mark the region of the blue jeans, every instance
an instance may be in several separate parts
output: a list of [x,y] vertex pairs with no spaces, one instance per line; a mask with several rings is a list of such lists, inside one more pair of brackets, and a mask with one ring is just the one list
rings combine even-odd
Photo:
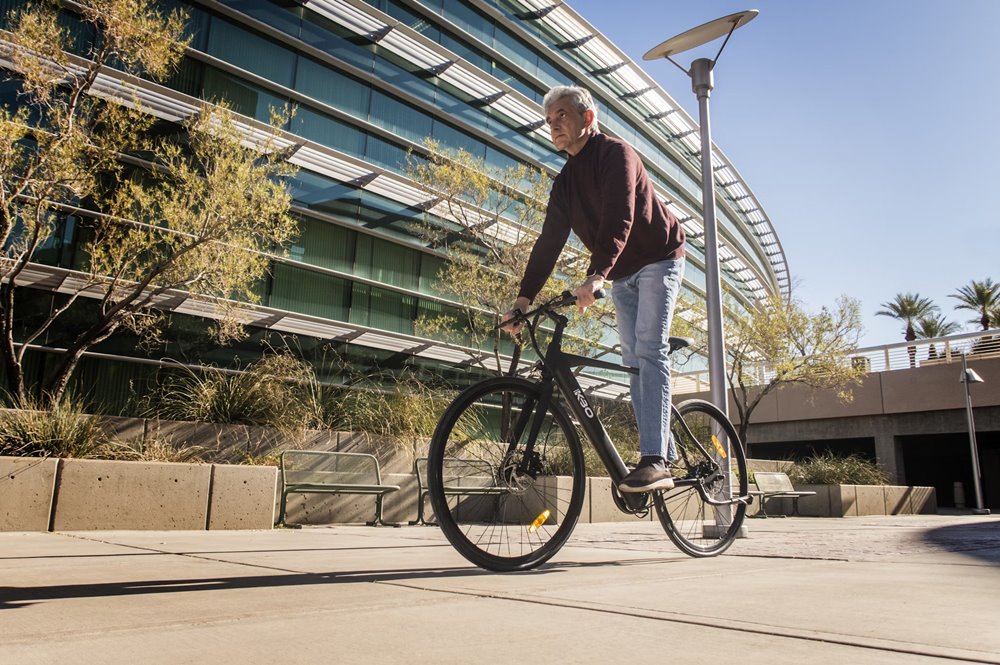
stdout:
[[668,340],[672,316],[683,274],[684,262],[682,258],[677,260],[666,260],[647,265],[632,275],[614,280],[611,292],[620,334],[623,365],[640,370],[638,375],[631,375],[631,397],[639,431],[641,456],[661,456],[671,461],[675,456],[669,430],[671,395]]

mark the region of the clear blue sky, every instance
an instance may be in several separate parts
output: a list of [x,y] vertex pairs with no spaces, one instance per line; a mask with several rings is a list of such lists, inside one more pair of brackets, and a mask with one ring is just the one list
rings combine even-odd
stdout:
[[[902,341],[902,327],[891,318],[874,316],[880,305],[902,292],[916,292],[937,302],[946,318],[974,331],[968,310],[956,310],[950,294],[973,279],[1000,278],[1000,93],[1000,49],[996,45],[1000,19],[1000,0],[761,0],[755,4],[717,0],[568,0],[568,4],[637,62],[697,120],[697,103],[686,76],[667,61],[644,62],[641,55],[667,38],[715,18],[747,9],[759,9],[759,17],[735,32],[717,66],[711,107],[713,139],[746,179],[775,226],[787,255],[797,295],[813,311],[845,294],[860,299],[866,328],[863,346]],[[721,41],[677,57],[686,67],[695,57],[713,57]]]

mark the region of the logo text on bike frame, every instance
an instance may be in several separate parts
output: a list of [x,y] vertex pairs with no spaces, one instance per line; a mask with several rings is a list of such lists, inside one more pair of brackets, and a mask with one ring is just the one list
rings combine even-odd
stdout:
[[585,413],[588,418],[594,418],[595,414],[587,401],[583,393],[582,389],[578,389],[574,390],[574,394]]

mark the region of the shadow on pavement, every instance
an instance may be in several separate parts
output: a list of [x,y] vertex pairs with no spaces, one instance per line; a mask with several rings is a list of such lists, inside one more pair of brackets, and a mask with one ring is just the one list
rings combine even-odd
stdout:
[[166,593],[178,593],[272,587],[291,587],[326,584],[400,581],[427,578],[435,579],[487,575],[491,573],[473,568],[445,568],[441,569],[411,569],[317,573],[295,573],[191,579],[174,579],[130,581],[24,587],[0,587],[0,610],[26,606],[38,601],[78,598],[91,598]]
[[929,530],[922,535],[925,541],[943,550],[960,554],[991,563],[1000,564],[1000,520],[989,522],[978,522],[970,524],[963,524],[951,525]]

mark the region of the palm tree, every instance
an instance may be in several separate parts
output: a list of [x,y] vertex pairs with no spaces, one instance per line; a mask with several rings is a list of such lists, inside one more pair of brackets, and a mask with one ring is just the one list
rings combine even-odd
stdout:
[[[938,306],[933,303],[930,299],[922,297],[915,293],[896,294],[895,300],[880,304],[885,309],[877,311],[876,315],[888,316],[906,323],[904,338],[908,342],[916,339],[916,333],[914,329],[915,320],[926,317],[939,310]],[[916,366],[916,347],[910,346],[908,350],[911,368]]]
[[[958,332],[961,328],[959,323],[946,321],[943,315],[937,315],[929,315],[921,318],[917,321],[916,330],[917,337],[921,339],[930,339],[942,337]],[[934,359],[938,357],[935,345],[930,343],[928,354],[928,359]]]
[[971,280],[970,284],[958,289],[956,293],[948,296],[959,300],[959,304],[955,305],[955,309],[966,309],[974,311],[981,315],[978,321],[983,330],[989,330],[991,321],[991,311],[1000,305],[1000,284],[995,283],[988,277],[982,281]]
[[904,338],[908,342],[916,339],[916,333],[914,329],[914,323],[919,319],[929,316],[938,311],[939,307],[928,298],[924,298],[914,293],[896,294],[895,300],[880,304],[884,309],[877,311],[876,315],[888,316],[906,323]]

